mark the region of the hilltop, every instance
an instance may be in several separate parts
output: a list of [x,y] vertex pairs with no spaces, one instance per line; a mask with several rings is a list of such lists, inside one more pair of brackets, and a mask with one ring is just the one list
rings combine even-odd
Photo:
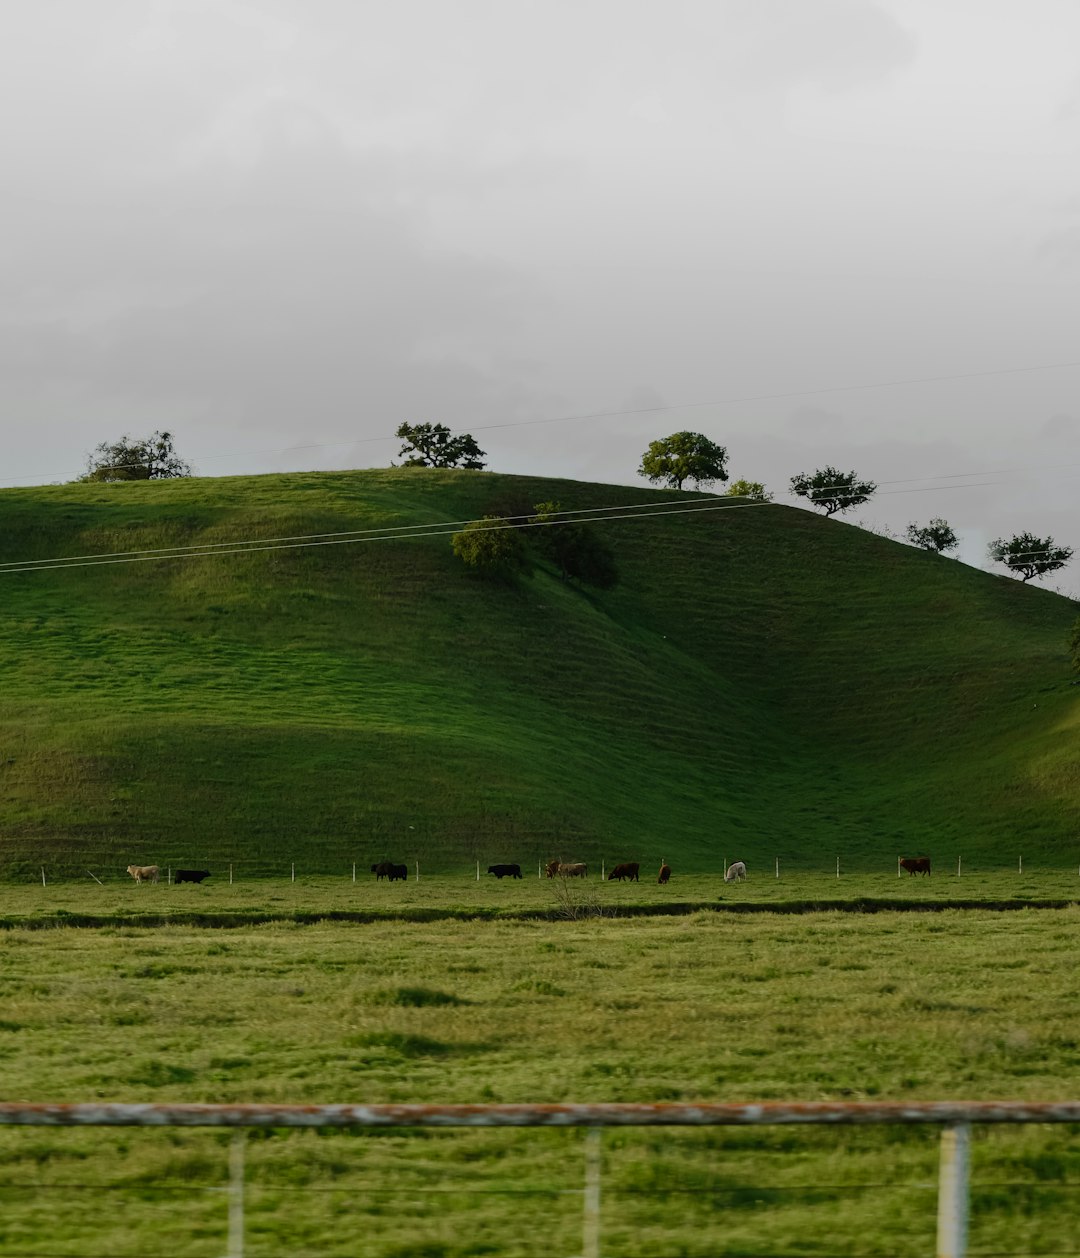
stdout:
[[[871,869],[905,851],[998,864],[1021,848],[1026,862],[1076,862],[1080,697],[1072,682],[1064,641],[1078,611],[1072,601],[791,507],[732,508],[597,525],[616,552],[622,581],[610,592],[573,586],[545,568],[512,587],[483,580],[461,567],[444,536],[0,575],[4,614],[0,627],[0,872],[23,876],[45,861],[74,870],[155,861],[282,873],[291,860],[318,872],[391,856],[443,870],[503,859],[669,859],[685,869],[712,869],[725,857],[819,863],[822,852]],[[398,469],[10,489],[0,492],[0,562],[460,521],[556,499],[567,509],[684,500],[695,495],[485,473]]]

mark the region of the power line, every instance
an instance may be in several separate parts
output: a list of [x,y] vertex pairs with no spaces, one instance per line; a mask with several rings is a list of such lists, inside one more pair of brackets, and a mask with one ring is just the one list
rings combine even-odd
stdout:
[[[107,552],[34,560],[0,561],[0,575],[11,573],[231,555],[392,540],[446,536],[475,520],[441,521],[430,529],[420,524],[268,538],[252,538],[229,542],[197,543],[168,548],[151,548],[122,552]],[[747,501],[717,496],[702,503],[700,499],[687,499],[664,503],[639,503],[560,510],[559,515],[585,518],[540,520],[524,515],[498,517],[504,522],[487,526],[497,531],[513,528],[535,528],[577,523],[602,523],[614,521],[778,505],[771,502]],[[885,494],[922,492],[993,485],[998,482],[978,482],[960,486],[933,486],[904,490],[884,490]],[[1054,547],[1015,553],[1010,557],[1017,559],[1052,553],[1062,548]],[[820,491],[823,496],[831,496],[834,491],[826,489]],[[813,501],[814,492],[804,495]]]
[[[300,541],[277,544],[237,544],[234,549],[196,550],[165,554],[135,552],[114,557],[71,560],[13,561],[0,570],[0,574],[137,563],[168,561],[178,559],[234,555],[325,546],[356,544],[388,540],[448,536],[458,525],[450,524],[425,531],[406,534],[386,533],[358,536],[335,537],[325,540]],[[716,499],[709,505],[671,510],[651,511],[592,517],[579,521],[529,521],[519,524],[507,522],[489,526],[496,531],[518,528],[556,527],[562,524],[606,522],[620,520],[649,518],[659,515],[676,515],[774,505],[770,503],[749,503],[735,502],[721,505],[721,500]]]

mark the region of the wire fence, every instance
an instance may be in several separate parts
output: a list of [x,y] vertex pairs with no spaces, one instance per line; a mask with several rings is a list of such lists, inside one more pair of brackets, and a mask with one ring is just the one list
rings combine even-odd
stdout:
[[[411,882],[433,877],[445,882],[493,882],[516,875],[488,872],[495,866],[517,865],[522,880],[545,880],[549,863],[562,860],[568,845],[556,844],[524,858],[513,852],[513,845],[459,862],[424,854],[394,853],[357,854],[356,849],[321,846],[317,855],[219,855],[161,854],[115,850],[90,852],[66,859],[45,859],[32,849],[17,849],[0,839],[0,881],[13,884],[100,883],[131,884],[128,865],[157,866],[159,883],[171,884],[177,871],[205,871],[214,884],[271,881],[301,881],[315,878],[357,883],[377,880],[376,866],[386,862],[404,865],[408,874],[400,879]],[[861,879],[885,876],[911,885],[985,877],[1080,880],[1080,853],[1075,861],[1054,863],[1029,860],[1019,852],[1014,857],[993,863],[956,856],[933,862],[932,867],[912,870],[895,856],[875,863],[862,854],[808,859],[804,854],[747,861],[747,876],[753,882],[792,882],[801,879]],[[591,881],[607,881],[615,868],[632,860],[640,866],[635,882],[655,883],[664,859],[622,852],[613,844],[613,856],[580,855]],[[698,863],[673,868],[673,878],[724,876],[734,862],[724,857],[711,867]],[[579,859],[576,849],[570,848],[574,861]]]
[[[500,1105],[324,1105],[0,1104],[0,1127],[127,1128],[203,1128],[232,1132],[221,1160],[197,1156],[198,1175],[178,1177],[140,1169],[138,1182],[112,1183],[48,1173],[50,1155],[35,1145],[27,1172],[9,1144],[0,1165],[0,1249],[7,1258],[129,1258],[212,1254],[229,1258],[342,1254],[452,1256],[469,1254],[673,1258],[843,1253],[878,1258],[935,1251],[941,1258],[1080,1254],[1075,1217],[1080,1178],[1044,1182],[1045,1158],[1034,1156],[1028,1181],[1014,1175],[971,1182],[972,1128],[998,1129],[1019,1124],[1063,1125],[1070,1143],[1080,1119],[1080,1102],[1055,1103],[832,1103]],[[650,1174],[656,1149],[615,1143],[617,1130],[643,1135],[648,1129],[791,1128],[940,1128],[936,1177],[925,1141],[914,1161],[892,1152],[898,1174],[853,1182],[809,1178],[813,1165],[802,1153],[801,1173],[771,1182],[733,1181],[731,1166],[716,1166],[716,1145],[691,1150],[710,1161],[706,1175],[687,1169],[688,1182],[669,1184]],[[559,1129],[562,1155],[544,1171],[557,1182],[513,1182],[517,1164],[505,1164],[506,1147],[491,1150],[488,1166],[470,1149],[458,1165],[435,1161],[427,1150],[380,1146],[366,1160],[336,1152],[331,1165],[344,1182],[325,1184],[274,1179],[285,1172],[268,1158],[259,1162],[260,1138],[275,1132],[399,1134],[459,1133],[538,1128]],[[1006,1209],[1010,1217],[1038,1225],[985,1231],[981,1245],[969,1248],[969,1219]],[[108,1219],[149,1217],[156,1241],[110,1234]],[[862,1218],[886,1221],[890,1247],[870,1244]],[[469,1177],[477,1164],[491,1179],[482,1184]],[[936,1233],[927,1226],[936,1199]],[[36,1209],[32,1218],[20,1209],[24,1200]]]

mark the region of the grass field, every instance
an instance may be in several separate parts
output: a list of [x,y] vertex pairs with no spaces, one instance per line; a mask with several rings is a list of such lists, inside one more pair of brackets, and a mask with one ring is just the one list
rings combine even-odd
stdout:
[[[1080,908],[1008,912],[733,914],[703,910],[675,918],[337,923],[276,922],[219,932],[174,925],[151,930],[121,923],[98,930],[7,930],[0,940],[0,1045],[5,1099],[313,1102],[1027,1098],[1075,1099],[1080,1056],[1075,1011],[1080,993],[1074,947]],[[608,1132],[604,1139],[604,1255],[629,1256],[828,1253],[923,1254],[933,1243],[937,1137],[931,1130],[785,1130]],[[574,1255],[580,1244],[581,1135],[572,1131],[362,1134],[278,1134],[249,1137],[249,1254]],[[0,1131],[0,1249],[6,1254],[217,1255],[223,1247],[227,1138],[210,1132]],[[973,1249],[1000,1253],[1060,1249],[1080,1186],[1080,1148],[1072,1131],[1038,1128],[979,1132],[974,1153]],[[318,895],[317,887],[258,887],[267,902]],[[31,911],[28,888],[5,888],[5,911]],[[513,887],[523,903],[543,885]]]

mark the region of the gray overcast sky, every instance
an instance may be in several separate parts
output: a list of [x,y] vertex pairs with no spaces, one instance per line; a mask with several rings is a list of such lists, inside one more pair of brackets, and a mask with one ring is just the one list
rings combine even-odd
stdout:
[[[1080,548],[1080,366],[847,392],[833,387],[1080,361],[1080,7],[1072,0],[88,0],[27,0],[0,6],[0,122],[6,179],[0,254],[0,405],[5,437],[0,484],[68,480],[84,470],[87,451],[102,439],[167,427],[201,474],[385,465],[398,455],[392,432],[401,421],[435,420],[475,431],[494,469],[641,485],[635,469],[650,439],[690,427],[728,446],[732,471],[783,492],[791,475],[830,462],[879,480],[883,491],[857,518],[878,528],[944,515],[965,537],[965,558],[980,563],[987,539],[1027,528]],[[665,406],[669,411],[479,430],[567,415]],[[1062,589],[1080,590],[1080,567],[1060,575]]]

